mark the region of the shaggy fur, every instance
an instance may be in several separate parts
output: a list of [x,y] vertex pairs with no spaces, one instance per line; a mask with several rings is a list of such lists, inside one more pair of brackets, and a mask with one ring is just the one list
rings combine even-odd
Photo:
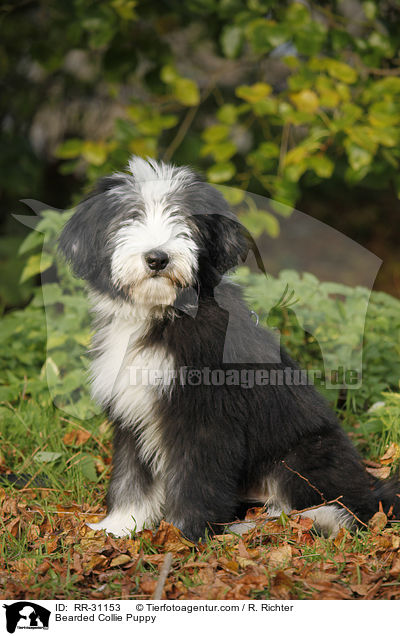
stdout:
[[[398,483],[381,483],[366,472],[359,457],[330,408],[312,386],[265,383],[250,387],[240,383],[202,380],[201,370],[229,372],[231,378],[249,371],[294,369],[298,368],[269,332],[255,325],[237,287],[222,276],[245,258],[253,244],[230,210],[223,196],[188,169],[132,158],[128,174],[120,173],[101,180],[92,194],[80,204],[61,234],[60,247],[76,274],[87,281],[94,311],[95,334],[92,350],[92,395],[115,423],[113,470],[107,500],[108,514],[104,520],[91,526],[119,535],[158,523],[163,518],[177,526],[187,537],[197,540],[214,524],[233,521],[243,504],[266,502],[271,512],[300,510],[338,499],[364,523],[378,510],[379,503],[399,517]],[[341,526],[354,524],[354,516],[336,503],[303,514],[310,515],[325,533],[334,532]]]

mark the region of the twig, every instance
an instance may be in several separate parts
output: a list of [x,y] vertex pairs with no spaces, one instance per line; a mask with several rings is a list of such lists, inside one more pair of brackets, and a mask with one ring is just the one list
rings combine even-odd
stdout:
[[194,119],[201,104],[207,99],[214,89],[219,76],[219,74],[217,73],[212,76],[209,84],[205,89],[200,99],[198,104],[190,108],[186,114],[179,128],[175,137],[165,151],[162,159],[167,163],[171,158],[176,150],[182,142]]
[[281,142],[280,151],[278,171],[278,175],[281,176],[283,172],[284,162],[285,157],[287,153],[288,141],[289,139],[290,123],[286,122],[283,127]]
[[305,477],[302,475],[297,471],[288,466],[286,462],[283,460],[280,462],[289,470],[308,483],[309,486],[319,494],[324,504],[325,502],[326,504],[326,499],[321,491],[315,486]]
[[[297,471],[289,467],[283,459],[282,464],[289,470],[295,474],[308,483],[308,485],[316,491],[321,496],[324,505],[330,504],[332,503],[336,503],[342,507],[351,515],[362,525],[368,529],[368,525],[360,520],[358,516],[353,512],[344,504],[340,500],[343,495],[340,495],[337,499],[327,502],[322,492],[310,482],[307,478],[302,475]],[[315,506],[316,508],[321,506]]]
[[171,567],[173,555],[170,551],[165,556],[163,563],[161,567],[159,576],[155,590],[152,596],[152,600],[160,600],[162,597],[163,588]]
[[369,73],[374,75],[383,76],[396,76],[400,75],[400,68],[384,69],[365,67],[365,70]]
[[189,109],[184,118],[180,126],[176,135],[166,150],[162,159],[166,162],[170,160],[176,150],[182,142],[186,134],[189,129],[198,110],[199,104]]
[[37,476],[43,469],[43,468],[41,465],[38,469],[30,479],[27,483],[25,487],[21,489],[21,492],[29,488],[30,484],[34,481]]
[[[20,493],[21,492],[28,490],[42,490],[47,491],[60,492],[60,488],[51,488],[39,486],[32,486],[28,487],[24,487],[20,489]],[[69,490],[63,489],[62,493],[63,492],[73,493],[73,490]]]
[[366,523],[362,522],[360,518],[344,504],[340,501],[337,501],[337,503],[341,506],[351,515],[355,518],[357,522],[364,526],[366,528],[368,528],[368,526]]

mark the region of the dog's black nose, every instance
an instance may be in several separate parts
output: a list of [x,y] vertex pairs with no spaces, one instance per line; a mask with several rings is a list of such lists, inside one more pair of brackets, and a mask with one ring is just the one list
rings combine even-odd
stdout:
[[168,254],[162,251],[158,250],[154,250],[145,254],[145,260],[148,266],[151,270],[158,271],[165,269],[169,261]]

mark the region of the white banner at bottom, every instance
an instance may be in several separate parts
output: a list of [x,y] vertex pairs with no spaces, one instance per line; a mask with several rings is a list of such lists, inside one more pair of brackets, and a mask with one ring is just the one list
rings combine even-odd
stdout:
[[374,636],[381,631],[382,625],[397,625],[400,601],[291,601],[287,600],[251,601],[218,601],[214,600],[194,601],[177,601],[125,600],[121,601],[37,600],[3,600],[0,606],[0,634],[13,634],[23,636],[19,630],[27,630],[24,636],[30,636],[29,630],[45,631],[49,634],[60,635],[109,636],[111,628],[113,636],[129,634],[158,634],[179,636],[200,629],[207,629],[212,634],[242,635],[257,629],[268,630],[292,630],[296,636],[308,635],[314,631],[326,634],[347,633],[347,629],[352,625],[365,636]]

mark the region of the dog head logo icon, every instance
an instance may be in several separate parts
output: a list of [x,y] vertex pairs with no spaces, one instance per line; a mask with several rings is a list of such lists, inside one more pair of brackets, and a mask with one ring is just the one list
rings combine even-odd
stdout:
[[13,634],[16,629],[48,629],[49,619],[51,612],[45,608],[35,603],[31,602],[20,601],[7,605],[8,604],[3,605],[6,611],[6,624],[7,632]]

